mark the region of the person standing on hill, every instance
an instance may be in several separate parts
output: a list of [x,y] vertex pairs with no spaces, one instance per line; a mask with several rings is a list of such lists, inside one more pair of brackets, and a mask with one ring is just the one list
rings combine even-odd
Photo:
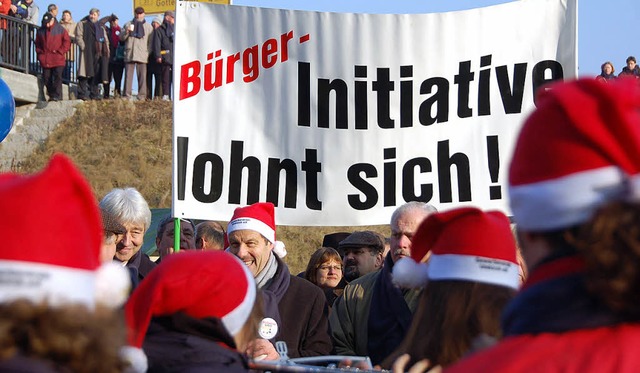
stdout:
[[120,35],[120,40],[125,42],[125,54],[124,58],[125,66],[125,87],[123,97],[131,99],[132,95],[133,75],[135,70],[138,83],[138,99],[142,100],[146,99],[147,91],[146,72],[147,74],[147,63],[150,51],[151,34],[154,32],[152,26],[145,21],[145,10],[141,7],[137,7],[134,12],[135,16],[133,20],[128,22],[124,25],[124,30]]
[[65,65],[65,56],[70,48],[70,39],[66,30],[57,22],[53,14],[48,12],[44,14],[42,21],[42,27],[37,31],[35,44],[38,60],[43,69],[43,73],[42,77],[49,97],[49,101],[58,101],[62,100],[62,76]]
[[640,68],[637,64],[636,59],[634,56],[629,56],[626,60],[626,65],[623,69],[621,73],[620,71],[619,77],[633,77],[637,79],[640,78]]
[[63,74],[63,79],[68,83],[71,79],[71,74],[76,55],[76,42],[75,31],[77,26],[75,21],[73,20],[71,12],[68,10],[64,10],[62,13],[62,17],[60,21],[60,25],[66,29],[71,41],[71,48],[67,53],[65,57],[66,60],[65,67]]
[[166,11],[164,14],[164,20],[161,26],[154,31],[153,57],[155,58],[156,62],[161,64],[162,84],[163,100],[170,100],[171,98],[172,75],[173,57],[173,53],[175,13],[172,11]]
[[78,98],[83,100],[92,99],[100,99],[99,87],[103,82],[108,81],[108,65],[109,51],[108,34],[104,26],[98,22],[100,12],[97,8],[92,8],[87,16],[78,23],[76,29],[76,39],[80,52],[80,58],[78,68]]

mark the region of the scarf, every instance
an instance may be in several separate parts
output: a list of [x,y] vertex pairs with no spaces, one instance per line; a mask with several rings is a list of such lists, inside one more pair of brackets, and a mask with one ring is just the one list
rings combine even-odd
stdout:
[[626,321],[607,308],[587,291],[584,281],[584,262],[576,255],[562,257],[547,261],[536,267],[518,295],[507,305],[502,317],[502,325],[505,336],[525,334],[534,334],[546,332],[553,333],[560,333],[573,330],[594,328],[613,325]]
[[147,22],[143,19],[142,21],[135,19],[133,20],[134,30],[132,36],[136,38],[141,39],[145,36],[145,31],[143,25]]
[[[287,266],[282,260],[272,253],[267,265],[256,277],[256,281],[263,297],[263,305],[265,317],[269,317],[275,320],[280,330],[284,329],[283,328],[278,306],[288,289],[290,282],[290,274]],[[270,340],[274,341],[278,334]],[[274,274],[268,275],[273,272]]]
[[377,278],[373,290],[368,321],[368,354],[373,364],[378,364],[398,347],[404,338],[411,324],[412,318],[412,313],[405,300],[401,289],[395,286],[392,282],[392,274],[393,262],[391,255],[387,255],[384,265]]
[[95,37],[96,41],[99,43],[104,43],[105,41],[105,35],[104,30],[100,22],[95,22],[93,23],[92,24],[94,29]]

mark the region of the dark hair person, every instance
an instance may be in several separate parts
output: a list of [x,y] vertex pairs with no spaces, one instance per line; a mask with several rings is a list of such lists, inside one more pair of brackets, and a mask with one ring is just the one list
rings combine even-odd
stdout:
[[471,347],[474,340],[481,336],[500,337],[500,315],[504,307],[512,298],[520,282],[520,269],[517,262],[515,241],[511,232],[509,220],[503,213],[496,211],[484,212],[476,208],[466,207],[429,215],[414,234],[411,258],[402,258],[394,268],[394,282],[414,286],[426,284],[408,334],[397,349],[381,363],[382,367],[389,369],[398,357],[406,353],[411,357],[409,366],[427,358],[431,366],[447,366],[459,360]]
[[606,84],[599,83],[591,78],[547,86],[539,92],[536,109],[526,121],[518,138],[509,172],[510,203],[517,224],[519,241],[530,272],[523,288],[505,310],[502,323],[505,337],[499,344],[454,366],[452,372],[538,371],[543,372],[636,372],[640,363],[637,344],[640,339],[640,159],[640,90],[636,82],[622,79]]

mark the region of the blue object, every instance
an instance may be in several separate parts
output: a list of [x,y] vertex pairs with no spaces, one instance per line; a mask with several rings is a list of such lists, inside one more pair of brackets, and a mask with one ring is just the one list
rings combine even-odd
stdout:
[[13,126],[13,124],[15,117],[15,101],[12,93],[9,87],[5,81],[0,78],[0,143],[4,140],[11,130]]

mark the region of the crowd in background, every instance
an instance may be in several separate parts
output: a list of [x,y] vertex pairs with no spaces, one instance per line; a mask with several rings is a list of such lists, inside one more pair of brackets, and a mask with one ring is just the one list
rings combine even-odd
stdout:
[[[172,100],[172,86],[173,44],[175,15],[173,11],[164,12],[162,17],[156,15],[150,23],[145,19],[146,13],[142,7],[137,7],[131,20],[120,25],[119,17],[114,13],[100,18],[100,9],[92,8],[77,24],[69,10],[63,10],[58,20],[58,5],[49,4],[45,13],[40,18],[40,9],[34,0],[0,0],[0,14],[19,19],[39,27],[36,33],[35,45],[38,61],[42,69],[42,77],[49,101],[58,101],[62,99],[62,80],[69,81],[74,67],[78,82],[77,99],[94,100],[115,97],[121,97],[129,99],[153,99]],[[5,33],[19,33],[19,25],[8,26],[6,19],[0,19],[0,46]],[[0,55],[20,50],[19,46],[2,46]],[[134,72],[137,83],[137,96],[133,95]]]

